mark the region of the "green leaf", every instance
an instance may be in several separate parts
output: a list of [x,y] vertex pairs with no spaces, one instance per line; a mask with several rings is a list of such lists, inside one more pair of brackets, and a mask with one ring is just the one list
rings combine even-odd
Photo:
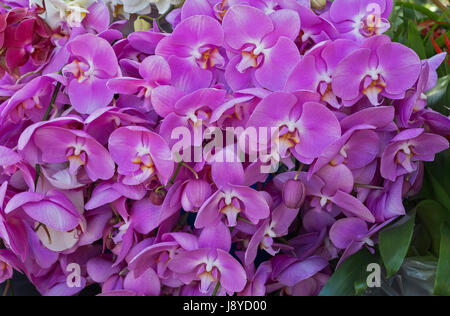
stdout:
[[368,265],[372,263],[380,263],[380,258],[376,255],[372,255],[368,250],[364,249],[349,258],[336,270],[320,293],[320,296],[353,296],[357,294],[362,294],[368,284],[364,285],[361,280],[365,282],[369,274],[367,270]]
[[449,82],[450,84],[450,75],[448,75],[443,77],[439,78],[436,87],[426,93],[427,97],[428,106],[429,106],[438,111],[444,114],[448,113],[447,109],[443,106],[446,105],[446,94],[450,87]]
[[403,217],[395,223],[379,233],[379,243],[380,253],[387,271],[387,276],[389,277],[395,274],[400,268],[405,258],[412,240],[415,224],[416,213],[414,210],[411,215],[407,215]]
[[434,293],[435,295],[450,296],[450,226],[447,224],[443,224],[441,228],[441,240],[440,251],[437,270]]
[[423,14],[433,20],[439,20],[439,15],[433,12],[422,5],[414,3],[405,2],[401,1],[396,1],[395,4],[397,6],[407,7],[411,9],[413,9]]
[[417,28],[417,26],[413,21],[409,20],[408,23],[408,40],[407,38],[408,45],[407,45],[417,53],[421,59],[426,59],[426,53],[425,49],[424,42]]
[[433,254],[437,256],[439,254],[441,238],[441,235],[439,231],[439,227],[446,221],[450,221],[450,217],[447,211],[443,208],[441,204],[433,200],[424,200],[418,204],[416,208],[418,217],[420,219],[430,235],[432,240],[432,246]]
[[446,191],[442,186],[439,181],[437,181],[435,177],[429,172],[427,172],[428,176],[429,179],[433,189],[435,198],[439,202],[450,211],[450,198]]
[[[447,150],[438,154],[433,162],[427,162],[425,165],[426,171],[430,173],[434,178],[446,192],[450,197],[450,177],[448,176],[450,173],[450,150]],[[430,181],[426,176],[424,180]]]

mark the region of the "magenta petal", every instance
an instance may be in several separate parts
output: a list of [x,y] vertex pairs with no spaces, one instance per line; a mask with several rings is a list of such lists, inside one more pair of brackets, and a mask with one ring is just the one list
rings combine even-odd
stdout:
[[340,249],[344,249],[348,247],[352,241],[358,241],[363,239],[367,235],[368,231],[368,227],[366,222],[358,218],[347,218],[336,221],[330,230],[330,238],[333,243],[336,247]]
[[237,186],[233,186],[233,190],[245,206],[245,215],[249,217],[249,219],[256,219],[258,220],[267,218],[270,214],[270,210],[266,200],[260,192],[253,189],[249,187]]
[[207,44],[219,47],[223,46],[223,40],[224,36],[222,28],[218,21],[208,16],[202,15],[198,15],[187,18],[177,25],[172,35],[172,40],[177,43],[184,46],[196,45],[201,46]]
[[206,262],[209,249],[201,249],[197,250],[189,251],[180,253],[169,262],[169,269],[177,273],[182,273],[180,274],[189,273],[194,272],[196,267],[204,262]]
[[133,226],[136,231],[142,234],[148,234],[156,228],[158,227],[161,210],[161,207],[155,205],[151,203],[149,199],[143,199],[145,200],[138,201],[134,203],[131,209],[131,222],[133,222]]
[[230,185],[242,185],[244,181],[244,170],[241,162],[214,162],[211,169],[212,177],[215,183],[219,188],[224,187]]
[[199,248],[221,249],[228,252],[231,247],[231,236],[229,228],[220,221],[214,225],[210,225],[204,228],[201,233],[198,240],[198,244]]
[[320,104],[311,102],[306,102],[303,107],[303,112],[299,122],[300,128],[300,143],[295,146],[295,151],[302,156],[308,158],[317,158],[323,150],[341,136],[341,129],[338,121],[333,113],[324,106]]
[[420,59],[414,51],[409,48],[398,43],[390,43],[380,46],[377,50],[377,54],[379,58],[379,66],[383,71],[383,77],[386,82],[386,92],[390,94],[398,94],[402,93],[414,85],[419,75],[421,67]]
[[115,93],[107,87],[107,79],[99,79],[95,78],[80,83],[76,80],[70,81],[68,88],[68,92],[69,96],[74,108],[79,112],[85,114],[89,114],[100,108],[108,106],[112,100]]
[[195,223],[195,228],[203,228],[218,220],[220,218],[219,207],[219,201],[223,198],[223,194],[221,191],[217,191],[206,201],[205,201],[203,205],[200,209],[197,216]]
[[318,83],[318,73],[315,66],[315,57],[312,55],[306,55],[293,69],[288,79],[284,88],[287,91],[305,90],[316,91]]
[[[371,52],[369,49],[359,49],[354,52],[342,60],[336,69],[333,77],[332,86],[333,90],[337,96],[345,100],[353,100],[360,96],[360,85],[367,71]],[[355,62],[356,59],[359,62]]]
[[229,62],[226,67],[225,72],[225,78],[230,87],[235,91],[251,87],[252,79],[252,71],[247,71],[242,73],[237,70],[237,66],[240,62],[243,56],[240,55],[234,55]]
[[269,226],[269,220],[266,220],[257,230],[252,236],[248,244],[247,249],[245,253],[245,265],[247,266],[251,265],[254,261],[257,255],[257,253],[259,249],[260,244],[263,239],[267,229]]
[[293,286],[300,282],[313,276],[328,266],[328,262],[325,258],[316,256],[317,257],[311,257],[299,262],[294,263],[289,266],[282,272],[277,276],[278,281],[288,286]]
[[113,267],[112,260],[106,255],[90,259],[87,263],[87,272],[94,282],[101,283],[105,282],[111,275],[119,273],[120,267]]
[[165,117],[174,111],[175,104],[179,100],[185,95],[182,91],[174,87],[166,85],[162,85],[155,88],[152,92],[152,104],[154,109],[156,113],[162,117]]
[[300,60],[300,54],[296,46],[293,41],[285,37],[281,37],[278,41],[275,46],[270,49],[265,56],[263,65],[255,71],[255,78],[261,86],[270,90],[275,91],[282,90],[284,87],[292,71],[293,67],[295,67]]
[[134,272],[130,271],[125,278],[124,283],[124,289],[126,290],[135,292],[139,296],[159,296],[161,291],[161,286],[160,281],[157,275],[153,269],[149,267],[140,277],[135,277]]
[[[274,27],[269,17],[264,14],[264,12],[252,7],[240,5],[235,5],[228,10],[223,20],[223,27],[225,35],[225,42],[232,48],[239,51],[246,43],[253,43],[261,41],[263,37],[274,30]],[[259,21],[255,25],[255,21]]]
[[141,79],[131,78],[124,77],[122,78],[118,78],[109,80],[107,83],[107,87],[111,90],[117,93],[124,94],[132,95],[137,93],[144,83],[145,82]]
[[160,84],[169,84],[171,79],[171,71],[169,65],[163,57],[157,56],[150,56],[143,60],[139,69],[140,74],[143,78],[149,82],[157,82]]
[[193,92],[199,89],[208,87],[212,84],[213,76],[212,71],[199,68],[195,62],[184,58],[180,58],[176,56],[170,56],[168,59],[172,74],[172,84],[176,87],[180,89],[185,92]]
[[338,206],[342,208],[346,212],[356,216],[368,222],[373,223],[375,222],[375,218],[368,208],[359,200],[351,195],[338,190],[335,196],[329,199]]
[[221,286],[228,291],[233,293],[242,291],[246,285],[247,279],[246,273],[241,264],[228,253],[220,249],[217,249],[217,262],[218,268],[221,274],[220,278]]

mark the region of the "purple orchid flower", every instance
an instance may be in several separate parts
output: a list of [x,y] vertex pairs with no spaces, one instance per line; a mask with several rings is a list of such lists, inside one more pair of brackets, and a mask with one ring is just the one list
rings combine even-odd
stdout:
[[299,179],[303,181],[306,187],[308,195],[313,197],[311,204],[314,208],[315,206],[326,207],[329,212],[331,211],[334,205],[338,206],[345,214],[350,214],[369,222],[375,222],[375,218],[367,207],[359,200],[350,194],[353,190],[354,182],[353,176],[350,170],[345,165],[342,164],[335,166],[328,165],[322,168],[319,172],[312,176],[310,180],[307,179],[307,174],[302,172],[300,175]]
[[332,88],[335,94],[343,100],[344,105],[353,105],[365,95],[369,100],[375,106],[380,104],[379,97],[381,96],[393,99],[400,99],[404,98],[406,90],[412,87],[418,78],[421,67],[420,59],[414,51],[398,43],[392,43],[389,37],[383,35],[379,35],[370,38],[364,41],[359,49],[354,51],[340,62],[335,70],[332,82]]
[[122,197],[134,200],[140,200],[144,198],[146,194],[146,189],[144,185],[130,186],[124,184],[120,182],[109,181],[103,182],[96,186],[92,193],[90,200],[86,203],[85,208],[87,210],[92,210],[116,201]]
[[242,291],[247,283],[247,277],[245,271],[239,262],[228,253],[231,246],[231,237],[228,228],[222,223],[218,223],[214,225],[205,228],[199,238],[199,249],[195,250],[182,252],[175,256],[168,264],[169,269],[178,274],[180,279],[186,284],[190,283],[194,280],[200,280],[200,291],[204,293],[209,292],[217,282],[230,294]]
[[338,38],[338,32],[332,23],[325,18],[315,13],[310,10],[310,1],[302,1],[294,0],[296,1],[284,0],[282,7],[286,9],[290,9],[296,11],[300,17],[301,27],[298,37],[295,41],[299,48],[302,54],[306,52],[316,44],[333,39]]
[[[225,43],[235,54],[231,59],[226,68],[225,76],[228,83],[233,90],[247,89],[252,81],[264,88],[274,91],[282,89],[292,69],[300,60],[300,55],[296,46],[293,41],[298,36],[300,29],[300,20],[298,14],[291,10],[277,10],[269,17],[264,12],[253,7],[241,5],[235,5],[228,10],[223,21],[223,28],[225,35]],[[258,21],[257,25],[252,21]]]
[[161,242],[152,244],[142,249],[130,260],[129,265],[135,272],[136,276],[140,276],[148,267],[152,267],[157,273],[163,284],[179,286],[183,284],[183,283],[179,281],[173,271],[168,268],[168,266],[172,259],[176,257],[177,254],[187,251],[193,251],[198,249],[198,239],[196,236],[186,233],[179,232],[177,233],[169,233],[162,236]]
[[368,196],[366,203],[368,207],[371,211],[375,218],[378,223],[382,223],[392,218],[393,218],[407,214],[405,208],[403,204],[404,190],[404,181],[403,177],[398,177],[395,182],[385,181],[383,190],[372,190]]
[[332,86],[332,79],[336,68],[341,60],[358,48],[358,45],[352,41],[340,39],[342,40],[331,41],[319,44],[309,51],[298,64],[291,73],[285,87],[286,91],[306,90],[319,93],[321,96],[321,101],[326,102],[335,108],[340,109],[342,105],[333,91]]
[[[172,93],[172,96],[163,101],[162,95],[158,95],[158,100],[155,107],[155,111],[162,116],[166,116],[161,123],[159,134],[163,137],[172,145],[176,142],[172,137],[172,131],[178,127],[185,127],[190,129],[192,136],[196,135],[203,135],[203,130],[210,125],[210,119],[214,110],[218,108],[225,101],[226,92],[223,90],[212,88],[198,90],[188,95],[173,93],[174,91],[169,90],[165,93]],[[195,137],[192,137],[191,145],[198,146],[202,145],[196,143]],[[173,97],[180,98],[175,101]]]
[[192,92],[200,88],[208,88],[214,79],[214,69],[225,67],[225,60],[219,49],[223,44],[223,40],[224,36],[222,27],[218,21],[207,16],[200,16],[198,15],[187,18],[177,25],[173,33],[160,41],[156,49],[156,55],[166,58],[171,68],[173,77],[173,84],[186,92]]
[[25,192],[17,194],[9,201],[5,209],[5,214],[9,214],[20,211],[21,209],[32,219],[58,231],[65,232],[71,231],[79,227],[84,230],[85,225],[85,221],[71,201],[66,196],[60,192],[55,190],[56,191],[50,191],[45,195],[40,193],[30,192]]
[[121,128],[112,133],[109,142],[109,147],[111,155],[118,165],[118,173],[123,176],[122,182],[127,185],[137,185],[143,183],[156,175],[162,184],[167,184],[174,170],[174,164],[171,152],[168,146],[162,137],[142,127],[131,126]]
[[13,251],[22,261],[25,261],[28,253],[28,238],[26,229],[25,225],[20,217],[5,214],[4,206],[6,202],[5,197],[6,199],[8,183],[4,182],[0,188],[0,236],[7,247]]
[[115,93],[106,86],[108,80],[117,76],[119,72],[118,61],[113,49],[107,41],[91,34],[85,34],[77,37],[68,44],[67,49],[70,53],[70,57],[69,64],[63,68],[63,74],[69,78],[67,90],[71,103],[76,110],[81,113],[91,113],[98,109],[109,105]]
[[258,88],[251,88],[249,89],[235,91],[229,99],[213,111],[210,119],[210,123],[216,123],[219,127],[224,128],[231,126],[234,127],[245,127],[251,115],[261,100],[270,94],[267,90]]
[[430,109],[426,109],[422,114],[421,112],[421,117],[424,121],[424,127],[427,132],[434,133],[445,137],[450,140],[450,117],[442,115],[442,114],[437,112]]
[[[314,256],[301,260],[286,255],[276,256],[272,261],[273,270],[272,271],[272,279],[277,280],[278,283],[270,286],[268,291],[272,291],[275,289],[283,289],[283,292],[289,295],[310,295],[317,294],[325,283],[320,272],[328,266],[328,260],[319,256]],[[318,284],[315,282],[319,281]]]
[[388,19],[393,7],[393,0],[335,0],[332,4],[328,13],[324,15],[332,22],[340,33],[341,37],[357,41],[361,41],[368,37],[385,33],[390,27]]
[[264,221],[253,235],[248,245],[245,255],[245,264],[249,265],[253,263],[256,257],[258,248],[261,248],[273,256],[279,251],[275,250],[276,245],[272,239],[282,237],[288,234],[288,229],[298,215],[299,209],[290,209],[281,203],[272,213],[271,220],[268,219]]
[[419,161],[433,161],[436,154],[447,149],[450,146],[448,140],[441,136],[433,134],[425,133],[423,129],[409,129],[401,132],[393,138],[385,149],[382,156],[380,168],[381,174],[384,178],[394,182],[398,177],[416,171]]
[[380,144],[379,137],[376,132],[371,129],[376,127],[369,125],[361,125],[347,131],[342,137],[327,148],[314,163],[308,174],[310,175],[319,170],[327,164],[334,166],[344,163],[350,170],[363,168],[368,165],[377,158]]
[[238,293],[238,296],[266,296],[266,284],[269,280],[271,276],[272,272],[272,267],[270,261],[266,261],[261,264],[256,271],[252,276],[248,278],[249,280],[248,284],[242,292]]
[[420,127],[423,122],[422,114],[429,109],[425,109],[427,104],[427,99],[426,92],[436,85],[437,79],[437,75],[436,70],[444,60],[446,54],[442,53],[428,60],[422,61],[422,67],[420,75],[415,87],[414,87],[406,92],[405,98],[396,102],[396,106],[398,107],[398,111],[397,118],[399,127],[404,128],[409,128]]
[[148,127],[152,127],[156,124],[156,120],[154,121],[152,116],[145,114],[134,108],[128,108],[106,107],[96,111],[84,120],[85,126],[84,131],[94,137],[101,145],[107,145],[110,135],[118,128],[124,126],[136,125]]
[[75,130],[71,130],[60,127],[52,126],[46,126],[35,129],[32,139],[40,153],[37,163],[48,164],[69,163],[68,170],[69,174],[76,175],[81,170],[85,171],[90,180],[95,181],[99,179],[106,180],[110,179],[115,174],[115,168],[114,163],[108,151],[93,138],[85,132]]
[[341,257],[338,266],[339,266],[349,257],[357,252],[362,248],[365,247],[374,254],[375,242],[372,237],[379,231],[387,225],[391,223],[395,218],[388,220],[381,224],[374,225],[369,229],[366,222],[358,218],[351,217],[338,220],[331,228],[329,233],[331,242],[339,249],[345,249],[344,253]]
[[[51,95],[54,88],[53,83],[56,81],[64,81],[62,77],[57,75],[48,75],[35,78],[15,93],[8,101],[3,103],[0,107],[0,121],[2,124],[7,120],[16,124],[23,120],[30,120],[33,122],[38,122],[42,120],[47,109],[50,103]],[[54,103],[60,104],[67,101],[62,96]]]
[[243,185],[244,181],[244,171],[241,162],[214,162],[211,167],[213,180],[219,189],[203,204],[198,213],[195,223],[195,228],[203,228],[214,223],[222,218],[222,216],[226,216],[227,225],[230,227],[236,226],[238,215],[243,216],[255,224],[260,220],[268,217],[270,213],[269,207],[263,195],[259,192],[249,187]]
[[[317,94],[305,92],[298,92],[293,94],[284,92],[275,92],[264,99],[257,107],[248,121],[247,126],[258,127],[275,127],[279,128],[279,138],[275,140],[279,148],[279,153],[281,157],[287,157],[291,153],[299,160],[304,163],[310,163],[321,154],[323,150],[341,136],[341,129],[338,121],[334,114],[324,106],[318,103],[319,96]],[[274,113],[273,109],[276,105],[277,111]]]
[[120,94],[133,95],[137,94],[137,98],[144,98],[143,109],[148,112],[151,108],[151,100],[154,89],[161,85],[166,85],[170,83],[171,79],[171,71],[169,65],[162,57],[156,56],[149,56],[141,62],[139,69],[139,74],[143,79],[132,78],[128,77],[112,79],[108,81],[107,86],[113,91]]

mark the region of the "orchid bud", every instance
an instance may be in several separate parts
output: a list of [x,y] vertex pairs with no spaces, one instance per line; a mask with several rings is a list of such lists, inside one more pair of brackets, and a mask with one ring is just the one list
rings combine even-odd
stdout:
[[282,195],[284,204],[289,208],[294,209],[298,209],[303,205],[305,198],[305,190],[306,192],[305,186],[300,180],[290,179],[284,184]]
[[165,189],[161,189],[157,191],[156,190],[151,192],[150,195],[150,200],[154,205],[158,205],[158,206],[163,204],[167,192]]
[[210,197],[212,193],[211,186],[207,181],[198,179],[199,180],[192,180],[187,183],[184,189],[181,199],[182,206],[185,211],[196,211],[203,205],[204,201]]
[[320,10],[324,9],[327,3],[327,0],[311,0],[311,5],[312,9],[319,10]]
[[134,30],[137,31],[147,31],[151,29],[151,24],[146,21],[145,20],[141,18],[137,18],[134,23]]

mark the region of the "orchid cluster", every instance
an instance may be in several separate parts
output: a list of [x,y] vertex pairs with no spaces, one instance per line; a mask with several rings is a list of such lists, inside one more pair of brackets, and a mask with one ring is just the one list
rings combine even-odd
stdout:
[[[450,119],[428,108],[426,93],[437,84],[437,70],[446,53],[422,61],[415,52],[383,35],[388,29],[393,0],[336,0],[332,2],[301,0],[114,0],[110,1],[54,0],[35,1],[9,0],[0,9],[0,94],[0,283],[12,278],[13,270],[24,273],[42,295],[75,295],[91,284],[99,284],[103,295],[228,295],[251,296],[274,295],[317,295],[338,266],[362,248],[374,251],[379,230],[405,214],[403,200],[419,193],[424,175],[424,164],[449,147]],[[215,131],[216,145],[222,141],[220,132],[232,128],[243,131],[227,141],[227,146],[213,146],[193,135]],[[149,20],[147,29],[130,32],[130,19],[153,12],[161,13],[169,24],[162,26],[158,17],[142,16],[137,19]],[[255,141],[244,143],[246,129],[270,131]],[[180,147],[175,130],[189,131],[188,144]],[[194,150],[205,154],[192,159]],[[242,148],[243,155],[234,154],[237,147]],[[79,266],[78,276],[70,269]],[[257,159],[248,159],[257,151]]]

